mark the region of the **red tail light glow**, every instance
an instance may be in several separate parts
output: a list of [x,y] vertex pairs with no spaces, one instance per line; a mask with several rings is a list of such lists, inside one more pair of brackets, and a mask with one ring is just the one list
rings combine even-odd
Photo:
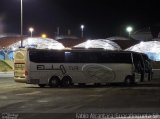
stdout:
[[25,76],[29,75],[28,74],[28,71],[25,71]]

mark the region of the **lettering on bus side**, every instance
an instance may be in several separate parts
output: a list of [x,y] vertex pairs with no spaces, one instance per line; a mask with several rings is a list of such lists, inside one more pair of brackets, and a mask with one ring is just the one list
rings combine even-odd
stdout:
[[76,71],[80,70],[79,69],[79,67],[77,66],[68,66],[69,70]]
[[54,66],[52,65],[49,67],[44,66],[46,65],[37,65],[37,70],[59,70],[63,73],[61,74],[65,74],[66,73],[66,69],[65,69],[64,65],[60,65],[59,68],[54,68]]

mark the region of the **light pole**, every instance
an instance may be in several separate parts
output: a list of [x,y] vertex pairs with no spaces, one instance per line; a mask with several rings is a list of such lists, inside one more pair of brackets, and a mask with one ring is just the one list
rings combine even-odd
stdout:
[[133,29],[131,26],[128,26],[126,29],[126,30],[129,34],[129,39],[130,37],[130,35]]
[[81,25],[81,35],[82,39],[84,35],[83,33],[84,25]]
[[34,28],[30,27],[29,30],[31,32],[31,36],[32,38],[32,34],[34,30]]
[[21,0],[21,49],[23,46],[23,0]]

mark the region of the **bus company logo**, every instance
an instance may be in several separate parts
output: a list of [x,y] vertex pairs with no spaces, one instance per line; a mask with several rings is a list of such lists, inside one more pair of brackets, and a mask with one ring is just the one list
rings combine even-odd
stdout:
[[105,82],[106,79],[110,80],[114,80],[115,79],[115,75],[114,71],[110,68],[103,65],[95,64],[86,64],[88,65],[84,65],[82,68],[82,72],[83,70],[84,74],[90,78],[97,80],[104,80]]
[[19,114],[18,116],[18,114],[8,113],[2,113],[1,115],[2,119],[18,119]]
[[54,70],[61,71],[63,75],[64,74],[66,73],[66,69],[65,69],[64,65],[60,65],[59,67],[54,67],[53,65],[49,66],[41,65],[37,65],[37,70]]

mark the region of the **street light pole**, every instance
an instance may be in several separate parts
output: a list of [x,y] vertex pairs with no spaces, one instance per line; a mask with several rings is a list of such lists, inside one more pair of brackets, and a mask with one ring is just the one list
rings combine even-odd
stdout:
[[83,33],[84,25],[81,25],[81,35],[82,39],[84,35]]
[[21,0],[21,49],[23,46],[23,0]]

